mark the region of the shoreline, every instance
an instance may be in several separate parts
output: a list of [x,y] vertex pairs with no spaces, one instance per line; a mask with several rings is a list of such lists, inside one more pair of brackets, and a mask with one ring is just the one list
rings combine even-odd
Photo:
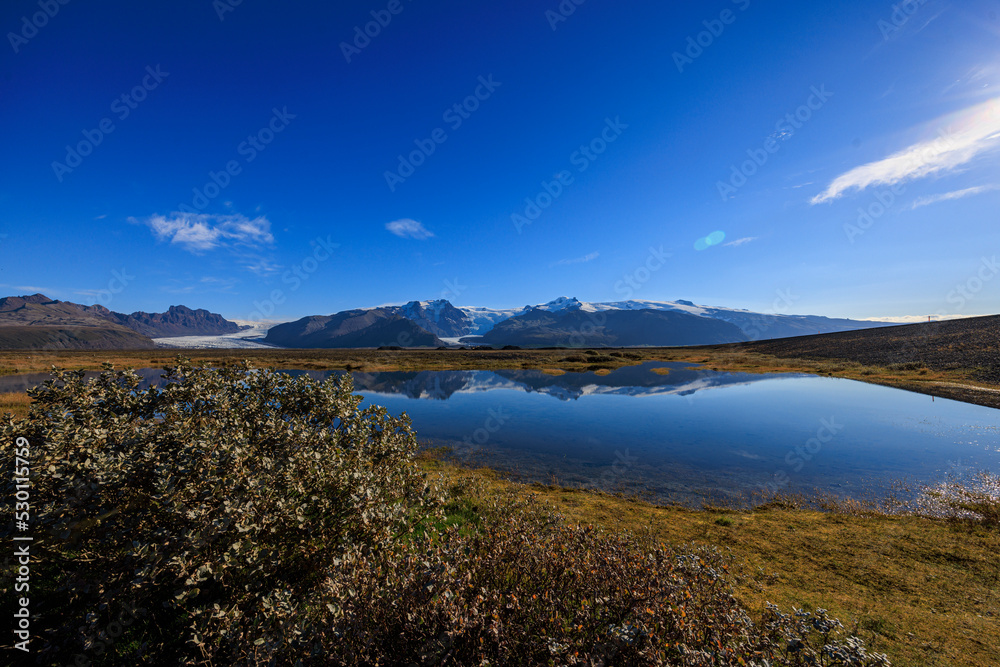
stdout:
[[72,350],[50,351],[28,350],[0,350],[0,375],[46,372],[54,365],[67,370],[99,370],[105,361],[118,367],[157,368],[175,364],[179,355],[199,364],[223,367],[246,359],[258,367],[304,370],[342,370],[363,372],[453,370],[538,370],[552,373],[590,371],[607,371],[648,361],[687,362],[704,366],[711,370],[754,373],[802,373],[856,380],[994,408],[1000,408],[1000,385],[977,378],[978,369],[961,367],[935,368],[913,363],[878,366],[837,358],[786,357],[726,346],[672,348],[603,348],[507,350],[406,350],[324,349],[314,350],[268,349]]

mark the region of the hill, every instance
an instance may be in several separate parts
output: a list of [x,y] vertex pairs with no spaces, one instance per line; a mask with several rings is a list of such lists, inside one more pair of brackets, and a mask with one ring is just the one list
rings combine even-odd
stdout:
[[734,346],[738,350],[768,354],[781,358],[838,359],[873,366],[888,366],[896,364],[919,364],[933,370],[974,369],[974,377],[988,383],[1000,385],[1000,315],[896,326],[865,330],[744,343]]
[[444,344],[439,338],[401,315],[394,308],[378,308],[374,309],[345,311],[328,316],[309,316],[293,322],[278,325],[270,329],[264,341],[270,344],[294,348],[340,348],[394,346],[405,347],[436,347]]
[[525,347],[560,346],[575,347],[624,346],[665,346],[725,343],[743,340],[745,336],[737,326],[726,322],[681,312],[652,310],[609,310],[596,313],[576,309],[550,310],[534,309],[526,313],[502,321],[481,338],[481,342],[491,345],[515,345]]
[[70,302],[65,302],[51,299],[41,294],[26,296],[16,296],[0,298],[0,349],[111,349],[130,348],[143,349],[156,347],[150,338],[106,318],[100,310]]
[[117,313],[101,305],[90,306],[52,299],[42,294],[0,298],[0,349],[114,349],[155,347],[152,337],[231,334],[240,331],[240,326],[204,309],[193,310],[182,305],[172,306],[165,313],[134,312],[130,314]]

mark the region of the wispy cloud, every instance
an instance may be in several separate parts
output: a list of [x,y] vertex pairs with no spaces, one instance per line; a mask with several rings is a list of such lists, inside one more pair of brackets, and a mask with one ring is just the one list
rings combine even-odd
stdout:
[[1000,189],[999,185],[982,186],[972,187],[961,190],[935,195],[921,197],[914,201],[911,207],[913,209],[944,201],[958,199],[986,192]]
[[[888,322],[902,324],[908,324],[919,323],[928,321],[928,315],[921,316],[891,316],[867,318],[862,318],[862,321],[869,321]],[[940,321],[962,319],[972,317],[981,317],[985,315],[945,314],[934,314],[929,317],[934,321]]]
[[61,293],[64,291],[57,288],[32,285],[24,285],[0,284],[0,288],[4,288],[18,290],[19,292],[18,296],[25,296],[37,293],[41,293],[53,299],[52,295]]
[[432,232],[425,228],[423,224],[417,221],[410,219],[400,219],[386,224],[385,228],[392,233],[402,238],[410,238],[420,240],[425,240],[434,236]]
[[593,252],[584,256],[571,259],[562,259],[550,265],[550,269],[552,267],[589,262],[599,257],[599,252]]
[[737,247],[749,243],[758,239],[758,237],[743,237],[723,244],[723,246],[732,246]]
[[239,258],[243,268],[259,276],[265,277],[279,273],[284,267],[284,266],[275,262],[270,258],[255,254],[247,254]]
[[206,276],[196,280],[190,276],[183,279],[172,278],[159,287],[161,291],[172,294],[190,294],[196,292],[224,292],[231,293],[233,287],[240,283],[239,279],[233,278],[221,278],[213,276]]
[[197,214],[175,212],[167,216],[155,214],[144,218],[128,217],[129,223],[146,225],[151,230],[158,240],[170,242],[196,254],[220,248],[245,247],[254,248],[274,243],[274,238],[270,230],[271,223],[265,217],[261,216],[251,219],[239,214],[225,215]]
[[833,180],[825,190],[811,200],[812,205],[833,200],[853,189],[861,190],[874,185],[892,185],[935,174],[951,172],[984,152],[1000,146],[1000,97],[971,108],[960,114],[960,120],[949,127],[938,138],[914,144],[884,159],[866,164],[852,169]]

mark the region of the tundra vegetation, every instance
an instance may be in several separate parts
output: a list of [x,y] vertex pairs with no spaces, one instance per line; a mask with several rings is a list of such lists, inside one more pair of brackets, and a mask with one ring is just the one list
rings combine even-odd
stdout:
[[[27,416],[5,415],[0,422],[3,469],[14,469],[14,441],[23,437],[30,445],[31,489],[33,656],[40,664],[649,665],[888,665],[887,655],[867,647],[858,626],[847,629],[824,609],[747,604],[745,567],[726,549],[665,541],[645,523],[615,527],[576,522],[519,486],[487,484],[486,479],[422,461],[408,417],[393,417],[380,407],[361,408],[348,375],[324,382],[258,369],[246,363],[213,369],[178,360],[159,386],[141,390],[138,375],[106,364],[99,378],[85,383],[82,372],[53,370],[52,379],[32,391]],[[933,495],[933,512],[996,538],[996,496],[967,496],[944,487]],[[714,517],[713,529],[735,531],[744,520]],[[13,577],[4,577],[4,595],[13,595]],[[7,476],[5,498],[14,498],[13,482]]]

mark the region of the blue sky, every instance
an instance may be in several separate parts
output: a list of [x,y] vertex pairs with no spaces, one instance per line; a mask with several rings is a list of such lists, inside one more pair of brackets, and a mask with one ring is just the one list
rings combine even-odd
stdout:
[[0,124],[4,129],[0,182],[0,294],[36,293],[123,310],[160,311],[178,302],[235,317],[287,318],[417,299],[447,298],[457,305],[520,306],[565,295],[591,301],[688,299],[702,304],[859,318],[1000,313],[1000,224],[1000,19],[996,2],[912,2],[768,3],[751,0],[675,3],[592,0],[488,3],[418,0],[325,3],[210,0],[100,3],[8,0],[0,11]]

